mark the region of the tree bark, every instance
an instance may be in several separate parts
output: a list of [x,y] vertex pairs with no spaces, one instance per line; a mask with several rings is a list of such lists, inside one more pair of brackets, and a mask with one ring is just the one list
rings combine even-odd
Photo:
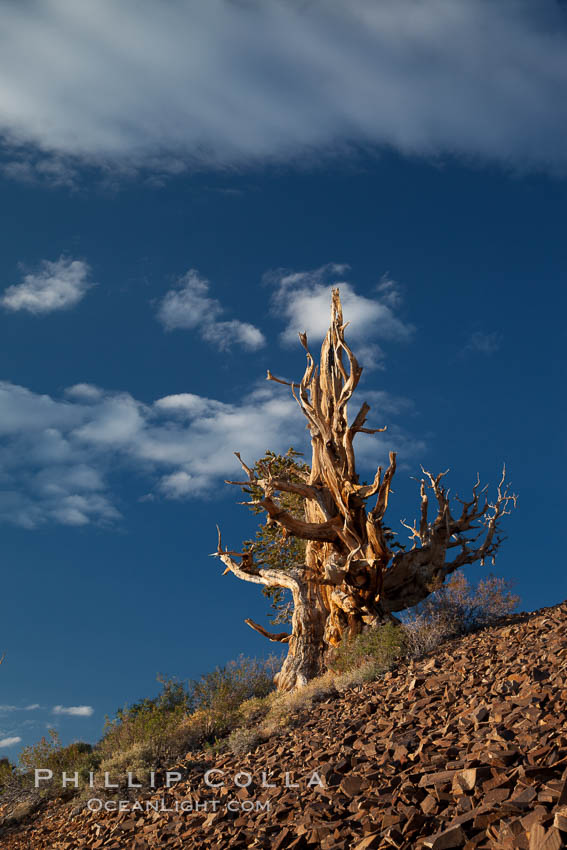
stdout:
[[[300,687],[326,669],[330,653],[346,637],[354,637],[364,629],[393,618],[394,613],[415,605],[441,586],[447,575],[465,564],[494,557],[500,543],[499,523],[516,497],[510,493],[503,474],[494,503],[488,502],[478,480],[468,503],[459,499],[461,514],[454,519],[442,479],[446,472],[435,477],[422,468],[420,519],[411,525],[401,522],[410,531],[411,548],[392,554],[383,520],[388,504],[392,481],[396,468],[396,455],[391,451],[387,469],[378,468],[372,485],[359,485],[353,442],[357,432],[375,433],[386,429],[364,427],[370,407],[365,402],[349,426],[346,408],[363,372],[345,339],[342,309],[338,290],[333,290],[330,327],[321,348],[320,365],[315,365],[304,333],[299,335],[307,357],[307,368],[301,382],[289,384],[268,372],[268,379],[287,384],[307,419],[312,448],[311,470],[307,481],[299,482],[272,476],[269,467],[261,478],[237,454],[248,480],[228,482],[242,486],[253,484],[262,497],[254,501],[286,533],[307,541],[304,563],[290,569],[266,569],[254,563],[249,552],[237,553],[222,549],[220,535],[216,554],[233,574],[242,579],[267,586],[287,588],[292,594],[294,610],[290,633],[271,634],[250,620],[248,624],[271,640],[288,643],[288,655],[277,678],[277,688],[285,691]],[[294,492],[304,500],[304,520],[293,516],[277,501],[280,492]],[[430,494],[436,499],[437,513],[431,522],[428,517]],[[368,500],[375,497],[374,507],[367,507]]]
[[328,614],[319,588],[314,582],[305,582],[298,585],[292,592],[294,608],[291,635],[288,653],[281,670],[275,677],[275,682],[279,690],[289,691],[304,685],[310,680],[322,674],[325,669],[325,625]]

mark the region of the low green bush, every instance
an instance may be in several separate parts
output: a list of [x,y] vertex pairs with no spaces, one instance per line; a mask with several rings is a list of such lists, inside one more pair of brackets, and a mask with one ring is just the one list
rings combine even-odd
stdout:
[[251,659],[240,656],[237,660],[204,675],[198,680],[190,682],[189,688],[191,709],[195,712],[202,712],[206,720],[206,737],[222,735],[238,722],[240,706],[247,700],[265,698],[274,688],[274,676],[281,666],[281,659],[273,655],[265,660]]
[[103,737],[96,747],[102,759],[106,760],[120,753],[129,751],[134,747],[147,745],[151,747],[153,757],[157,760],[168,754],[167,739],[174,728],[179,725],[188,713],[188,695],[182,683],[160,677],[162,690],[157,697],[144,699],[132,705],[119,709],[113,719],[106,719]]
[[[50,728],[47,735],[35,744],[23,748],[19,756],[19,768],[25,782],[32,783],[35,769],[50,769],[57,778],[65,771],[68,775],[77,772],[82,779],[87,779],[90,771],[95,771],[100,763],[100,756],[89,743],[81,742],[74,742],[66,746],[62,745],[56,730]],[[52,792],[62,791],[59,782],[51,786],[44,786]]]
[[404,655],[406,647],[406,636],[403,628],[395,623],[389,622],[380,626],[369,628],[353,638],[345,638],[335,651],[331,664],[333,670],[343,673],[353,670],[371,662],[375,667],[377,673],[389,669]]
[[8,758],[2,758],[0,761],[0,789],[1,789],[11,784],[14,776],[15,767],[10,762]]
[[[185,685],[173,679],[159,678],[163,689],[157,697],[147,699],[118,710],[114,719],[107,719],[104,735],[96,749],[104,760],[112,759],[122,752],[138,752],[140,747],[147,753],[151,762],[157,764],[167,759],[183,756],[188,752],[214,742],[242,723],[241,706],[248,701],[262,701],[274,688],[273,678],[281,664],[281,659],[271,656],[266,661],[241,657]],[[259,706],[251,705],[248,710],[252,711]]]

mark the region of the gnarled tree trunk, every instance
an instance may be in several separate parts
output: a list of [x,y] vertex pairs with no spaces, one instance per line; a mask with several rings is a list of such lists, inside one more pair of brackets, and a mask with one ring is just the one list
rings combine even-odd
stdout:
[[[502,477],[494,504],[481,497],[478,480],[469,502],[460,501],[460,515],[453,519],[441,474],[435,477],[423,470],[420,522],[408,527],[413,548],[393,554],[388,545],[383,523],[397,456],[392,452],[386,470],[379,466],[372,484],[361,486],[356,470],[353,440],[358,432],[373,433],[384,430],[364,427],[370,407],[364,403],[350,425],[346,409],[363,372],[345,339],[342,309],[338,290],[333,290],[330,327],[322,345],[319,365],[314,364],[305,334],[298,335],[307,355],[307,367],[301,382],[288,384],[308,422],[312,447],[311,474],[302,482],[272,476],[269,467],[265,476],[260,478],[236,453],[249,479],[231,483],[240,485],[253,484],[263,495],[256,502],[284,531],[307,541],[305,563],[289,569],[264,569],[254,562],[249,552],[231,552],[221,547],[220,531],[217,552],[227,569],[241,579],[272,587],[283,587],[291,591],[294,608],[291,634],[272,634],[249,619],[245,622],[271,640],[288,643],[288,654],[276,683],[281,691],[299,687],[325,670],[328,653],[346,636],[355,636],[365,628],[393,618],[393,613],[413,606],[440,587],[446,576],[462,565],[494,556],[499,545],[498,524],[514,496],[510,495]],[[298,519],[282,508],[277,498],[280,492],[293,492],[304,499],[305,519]],[[437,514],[431,522],[428,517],[429,492],[437,502]],[[287,384],[268,373],[268,379]],[[368,507],[369,500],[375,498],[373,508]]]

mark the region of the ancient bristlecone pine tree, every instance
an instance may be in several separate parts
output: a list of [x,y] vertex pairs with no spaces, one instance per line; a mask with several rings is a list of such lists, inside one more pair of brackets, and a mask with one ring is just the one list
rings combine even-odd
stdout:
[[[263,568],[248,551],[237,553],[222,548],[220,534],[216,553],[232,574],[246,581],[291,591],[293,602],[291,633],[272,634],[251,620],[245,622],[271,640],[288,643],[288,654],[276,681],[279,690],[292,690],[325,671],[329,650],[339,644],[344,636],[353,636],[420,602],[441,586],[445,578],[462,565],[494,556],[501,541],[498,532],[499,521],[515,498],[501,479],[494,502],[489,502],[476,482],[470,501],[459,500],[459,513],[453,517],[442,479],[446,472],[435,476],[423,469],[420,520],[410,527],[412,548],[392,553],[383,521],[396,464],[395,452],[390,453],[388,468],[379,467],[372,484],[361,485],[356,471],[353,441],[358,432],[371,433],[386,430],[365,428],[369,405],[365,402],[349,426],[346,409],[363,371],[345,340],[342,309],[338,290],[332,291],[331,324],[322,346],[319,367],[314,363],[305,334],[298,335],[307,355],[307,367],[301,382],[288,384],[308,422],[312,447],[311,469],[300,478],[274,477],[268,465],[262,478],[236,454],[249,480],[230,483],[250,486],[259,496],[256,502],[285,533],[306,540],[305,563],[283,569]],[[277,494],[294,492],[304,500],[304,519],[298,519],[280,505]],[[430,494],[436,503],[433,519],[428,516]],[[268,379],[287,384],[268,373]]]

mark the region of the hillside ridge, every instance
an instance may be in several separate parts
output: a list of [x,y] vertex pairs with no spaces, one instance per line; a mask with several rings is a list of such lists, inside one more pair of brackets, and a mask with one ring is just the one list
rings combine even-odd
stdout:
[[[26,820],[11,824],[8,816],[0,828],[1,850],[99,850],[142,850],[188,848],[219,850],[226,848],[321,848],[325,850],[380,850],[388,848],[500,848],[514,850],[560,850],[567,842],[567,602],[531,613],[513,615],[500,625],[447,642],[427,657],[405,663],[374,681],[328,697],[298,712],[293,724],[246,755],[194,753],[170,768],[183,776],[172,788],[143,788],[125,811],[93,811],[50,800]],[[224,782],[223,787],[208,787],[204,777],[209,769],[209,782]]]

